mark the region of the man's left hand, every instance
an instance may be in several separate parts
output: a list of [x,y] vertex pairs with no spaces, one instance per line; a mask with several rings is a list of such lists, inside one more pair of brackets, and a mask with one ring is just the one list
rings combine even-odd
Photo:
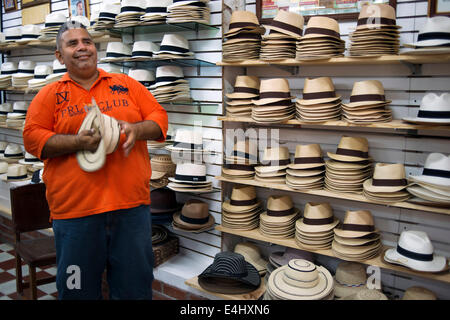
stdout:
[[122,146],[125,156],[127,157],[131,151],[134,145],[137,138],[137,128],[131,123],[126,122],[122,120],[118,120],[121,130],[121,134],[125,134],[126,136],[126,140]]

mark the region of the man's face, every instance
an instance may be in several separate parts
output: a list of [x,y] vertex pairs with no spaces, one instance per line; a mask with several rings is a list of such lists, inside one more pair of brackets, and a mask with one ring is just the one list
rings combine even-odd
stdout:
[[60,47],[55,54],[60,63],[64,64],[69,72],[76,73],[90,73],[97,69],[97,50],[93,41],[86,30],[81,28],[77,28],[73,29],[69,29],[62,34],[60,41]]
[[77,11],[78,15],[82,15],[83,13],[83,6],[81,2],[78,2],[77,5]]

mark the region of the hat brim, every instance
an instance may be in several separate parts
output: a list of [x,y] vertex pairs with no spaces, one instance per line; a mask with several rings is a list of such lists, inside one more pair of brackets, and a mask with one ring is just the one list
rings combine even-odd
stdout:
[[414,196],[430,201],[433,201],[441,203],[448,203],[450,206],[450,197],[448,196],[440,196],[440,195],[428,190],[424,188],[415,186],[416,187],[408,187],[407,190],[410,193]]
[[391,248],[385,251],[384,260],[389,263],[398,264],[409,268],[416,271],[427,272],[439,272],[445,270],[447,267],[447,262],[445,256],[440,256],[433,254],[433,261],[423,261],[411,259],[402,255],[394,248]]
[[403,190],[407,187],[406,185],[402,186],[388,187],[390,186],[381,186],[383,187],[375,186],[373,184],[373,179],[366,179],[368,180],[364,181],[363,186],[364,189],[370,192],[377,193],[382,193],[382,192],[386,193],[397,192]]
[[360,285],[348,285],[350,286],[343,285],[336,281],[335,276],[334,279],[334,292],[335,296],[337,299],[341,299],[357,293],[359,291],[363,289],[367,289],[367,287],[365,283]]
[[404,121],[413,123],[418,124],[440,124],[438,125],[446,124],[450,124],[450,118],[438,118],[440,119],[432,118],[426,118],[410,117],[406,117],[402,119]]
[[339,223],[339,218],[338,220],[335,216],[333,223],[324,225],[310,225],[303,223],[304,219],[302,218],[296,221],[296,228],[299,228],[301,231],[306,232],[313,232],[311,233],[319,232],[323,232],[331,230],[336,227]]
[[414,182],[421,182],[425,183],[442,188],[446,190],[450,190],[450,179],[448,178],[437,177],[420,175],[421,176],[413,176],[409,175],[408,180],[410,180]]
[[375,228],[374,231],[359,231],[343,230],[338,228],[334,228],[333,230],[336,235],[343,238],[356,238],[365,236],[371,234],[379,233],[379,230]]
[[215,220],[213,216],[209,214],[208,220],[206,223],[202,224],[193,224],[187,223],[181,220],[180,216],[182,212],[175,212],[173,215],[173,226],[174,228],[178,228],[180,230],[191,232],[199,232],[204,231],[209,229],[215,224]]
[[334,160],[348,162],[352,162],[365,161],[371,159],[370,157],[366,158],[357,157],[344,155],[335,154],[330,152],[327,152],[328,157]]

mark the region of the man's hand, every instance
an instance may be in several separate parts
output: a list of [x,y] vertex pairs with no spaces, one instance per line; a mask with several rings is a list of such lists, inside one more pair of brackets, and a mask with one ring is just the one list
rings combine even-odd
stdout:
[[126,122],[122,120],[118,120],[121,129],[120,133],[126,135],[126,140],[122,146],[125,156],[127,157],[131,151],[133,147],[138,136],[138,127],[131,123]]
[[99,130],[91,129],[89,130],[84,130],[78,133],[77,138],[76,136],[77,142],[78,147],[79,146],[80,150],[87,150],[93,152],[95,152],[97,149],[101,139],[101,137],[98,131]]

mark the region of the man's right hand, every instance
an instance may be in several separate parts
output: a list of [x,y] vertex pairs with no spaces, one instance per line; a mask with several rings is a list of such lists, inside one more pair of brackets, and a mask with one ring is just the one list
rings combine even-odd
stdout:
[[101,139],[101,137],[98,131],[99,130],[92,129],[88,130],[84,130],[78,133],[77,138],[77,143],[80,150],[87,150],[93,152],[95,152],[97,149]]

